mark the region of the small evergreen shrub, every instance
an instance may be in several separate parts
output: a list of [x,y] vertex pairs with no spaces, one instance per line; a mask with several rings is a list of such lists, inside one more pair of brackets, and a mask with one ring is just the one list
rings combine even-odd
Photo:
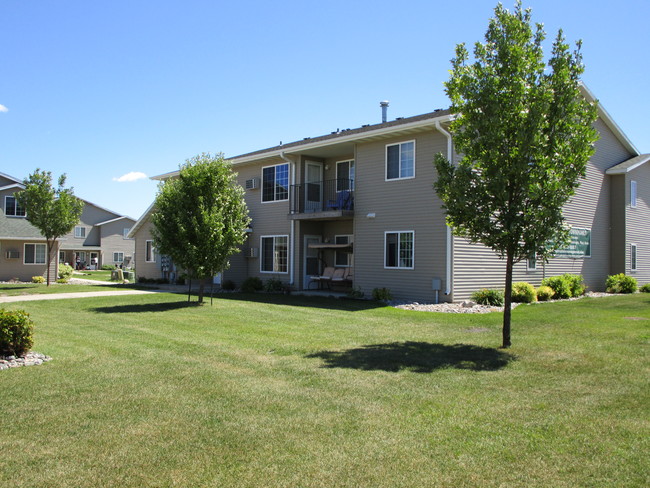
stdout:
[[546,278],[542,280],[542,286],[547,286],[553,289],[554,293],[552,299],[567,299],[572,296],[571,291],[571,282],[563,276],[554,276]]
[[634,277],[628,276],[621,272],[620,274],[608,276],[606,283],[606,291],[609,293],[635,293],[638,287],[636,279]]
[[70,281],[68,279],[60,278],[56,280],[57,285],[58,284],[66,284]]
[[257,277],[248,277],[242,284],[241,288],[242,292],[248,293],[252,293],[260,291],[264,289],[264,286],[261,279]]
[[115,265],[107,264],[103,264],[100,269],[106,271],[111,270],[111,271],[116,269],[116,267]]
[[236,287],[235,283],[231,280],[225,280],[221,285],[221,289],[227,291],[233,291],[237,288]]
[[552,299],[554,294],[555,293],[553,289],[548,286],[543,285],[538,288],[536,292],[538,302],[539,301],[548,301]]
[[389,289],[384,287],[382,288],[374,288],[372,291],[372,296],[374,300],[379,301],[387,302],[391,300],[392,300],[392,295]]
[[512,286],[512,301],[516,303],[531,303],[537,300],[536,292],[534,286],[526,282],[515,282]]
[[0,309],[0,355],[11,355],[18,356],[22,355],[30,350],[33,344],[33,321],[29,318],[29,314],[23,310],[8,310]]
[[489,289],[485,288],[472,293],[472,300],[481,305],[496,306],[503,306],[504,302],[504,296],[503,291],[494,289]]
[[44,276],[33,276],[31,279],[32,283],[42,284],[46,281]]
[[640,292],[646,293],[650,293],[650,283],[645,283],[647,284],[642,285],[639,289]]
[[58,279],[60,280],[64,280],[63,282],[65,283],[72,277],[73,273],[73,269],[71,266],[64,264],[60,264],[59,266],[58,275]]

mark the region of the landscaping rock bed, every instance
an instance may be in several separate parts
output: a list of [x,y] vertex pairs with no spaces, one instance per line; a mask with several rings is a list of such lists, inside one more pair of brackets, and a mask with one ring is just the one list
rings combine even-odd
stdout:
[[2,370],[17,367],[39,365],[52,359],[51,357],[35,352],[29,352],[22,356],[0,356],[0,370]]

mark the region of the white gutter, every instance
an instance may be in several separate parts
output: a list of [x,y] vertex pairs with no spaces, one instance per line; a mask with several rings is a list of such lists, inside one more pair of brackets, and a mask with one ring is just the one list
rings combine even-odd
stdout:
[[[290,223],[290,239],[289,252],[290,280],[289,284],[293,285],[295,281],[294,272],[295,269],[294,264],[294,252],[295,254],[294,243],[295,221],[292,219]],[[289,183],[290,190],[292,182],[295,184],[296,168],[295,162],[294,162],[284,155],[284,151],[280,151],[279,156],[286,162],[290,165],[291,169],[291,180]]]
[[[451,292],[452,270],[452,251],[453,239],[450,226],[446,225],[446,268],[445,291],[445,295],[449,295]],[[449,162],[453,164],[452,143],[452,135],[444,129],[442,127],[439,120],[435,120],[435,128],[447,138],[447,158]]]

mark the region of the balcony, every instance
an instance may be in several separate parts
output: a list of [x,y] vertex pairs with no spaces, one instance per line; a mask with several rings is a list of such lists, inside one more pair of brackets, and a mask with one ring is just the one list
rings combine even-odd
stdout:
[[290,191],[290,213],[289,218],[293,220],[326,220],[349,219],[353,218],[354,212],[354,180],[344,179],[335,179],[333,180],[317,181],[291,186]]

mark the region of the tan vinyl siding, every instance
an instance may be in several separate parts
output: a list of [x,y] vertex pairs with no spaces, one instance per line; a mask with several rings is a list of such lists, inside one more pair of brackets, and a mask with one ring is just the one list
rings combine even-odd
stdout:
[[151,233],[151,229],[153,225],[149,217],[145,221],[136,233],[135,240],[135,260],[136,276],[140,277],[157,279],[162,277],[160,262],[160,257],[156,252],[155,262],[146,262],[146,242],[153,239]]
[[75,233],[74,229],[63,237],[64,242],[61,246],[65,249],[76,249],[83,250],[83,246],[101,246],[101,232],[100,227],[95,227],[96,224],[110,220],[119,217],[119,215],[100,208],[90,203],[85,203],[79,222],[76,226],[81,226],[86,228],[86,238],[75,238]]
[[118,252],[123,253],[126,261],[128,256],[133,258],[135,250],[135,240],[131,239],[124,239],[123,229],[132,227],[134,223],[133,220],[121,219],[116,221],[105,224],[98,228],[101,233],[101,246],[103,250],[101,261],[102,264],[113,264],[113,253]]
[[[650,282],[650,163],[646,163],[626,174],[625,183],[625,205],[627,217],[625,247],[625,272],[636,278],[639,284],[644,284]],[[633,180],[637,182],[637,208],[630,208],[630,182]],[[631,271],[631,257],[630,248],[631,244],[637,244],[637,271]]]
[[[0,281],[7,281],[13,279],[17,279],[21,281],[30,282],[33,276],[47,276],[47,266],[44,264],[24,264],[24,244],[42,244],[46,246],[45,241],[21,240],[6,240],[0,242]],[[52,253],[53,258],[50,264],[51,281],[55,282],[57,278],[58,266],[58,242]],[[17,258],[7,259],[6,254],[9,251],[17,251],[20,256]]]
[[626,251],[625,246],[626,241],[625,237],[626,231],[626,193],[625,189],[626,175],[613,175],[609,177],[610,179],[611,199],[610,220],[611,224],[610,239],[610,266],[609,270],[610,274],[625,273],[625,255]]

